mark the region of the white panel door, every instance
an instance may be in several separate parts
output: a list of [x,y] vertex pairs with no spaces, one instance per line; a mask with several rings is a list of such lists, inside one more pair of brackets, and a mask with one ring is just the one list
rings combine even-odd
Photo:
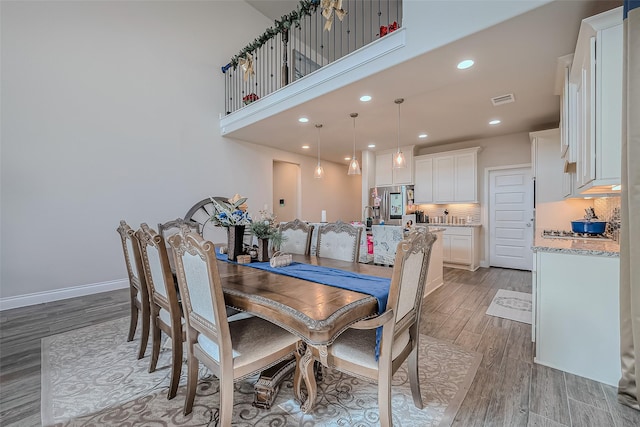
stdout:
[[533,218],[533,201],[531,171],[529,167],[490,171],[489,176],[490,183],[489,194],[490,263],[491,266],[526,270],[532,270]]

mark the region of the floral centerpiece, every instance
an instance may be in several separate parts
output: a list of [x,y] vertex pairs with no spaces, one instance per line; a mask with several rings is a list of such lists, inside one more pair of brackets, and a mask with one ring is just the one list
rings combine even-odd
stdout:
[[268,241],[272,242],[273,247],[278,248],[284,239],[284,237],[277,227],[276,216],[272,213],[265,210],[260,210],[258,214],[251,224],[250,227],[252,234],[258,238],[258,261],[268,261]]
[[217,200],[210,196],[215,211],[210,220],[217,226],[222,226],[227,228],[228,234],[228,259],[235,262],[236,256],[243,253],[243,238],[245,226],[252,224],[251,218],[247,211],[247,207],[245,203],[247,199],[237,194],[234,197],[226,201]]

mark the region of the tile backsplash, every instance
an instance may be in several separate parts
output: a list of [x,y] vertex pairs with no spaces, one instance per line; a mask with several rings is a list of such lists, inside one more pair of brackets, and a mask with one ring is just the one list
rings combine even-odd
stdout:
[[456,217],[463,219],[470,217],[472,218],[472,222],[476,223],[481,221],[481,210],[479,204],[450,204],[446,205],[426,204],[421,205],[414,205],[414,209],[412,209],[410,213],[415,210],[422,210],[424,214],[429,216],[431,222],[433,217],[440,217],[444,215],[444,211],[447,210],[449,218]]
[[621,201],[619,196],[614,197],[595,198],[593,205],[595,212],[599,219],[604,220],[608,222],[606,227],[605,234],[617,241],[619,236],[620,222],[620,207]]

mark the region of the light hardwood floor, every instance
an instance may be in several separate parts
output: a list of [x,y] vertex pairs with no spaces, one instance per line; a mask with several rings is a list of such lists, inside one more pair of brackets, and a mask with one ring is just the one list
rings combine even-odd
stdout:
[[[498,288],[531,293],[531,272],[495,268],[481,269],[475,272],[445,268],[445,285],[426,298],[421,326],[421,332],[483,354],[482,363],[467,395],[454,421],[453,426],[545,426],[640,427],[640,413],[617,403],[615,388],[556,370],[533,364],[530,326],[505,319],[487,316],[485,312]],[[40,426],[40,338],[51,335],[128,315],[128,290],[123,290],[0,312],[0,426]]]

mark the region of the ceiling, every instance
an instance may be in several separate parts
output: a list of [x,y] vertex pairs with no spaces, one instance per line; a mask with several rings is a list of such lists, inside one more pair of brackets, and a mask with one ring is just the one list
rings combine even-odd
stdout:
[[[574,1],[558,0],[342,88],[235,131],[231,137],[292,152],[315,156],[317,135],[313,123],[322,123],[321,147],[323,159],[346,164],[353,147],[353,122],[349,114],[357,111],[356,128],[357,151],[365,150],[370,142],[376,145],[375,150],[394,148],[398,142],[398,108],[393,99],[402,97],[406,100],[401,106],[400,145],[430,146],[542,129],[557,125],[559,118],[559,99],[554,90],[558,57],[571,53],[575,48],[580,22],[584,18],[620,5],[621,1]],[[276,19],[296,8],[297,0],[245,0],[268,17]],[[516,102],[493,107],[490,98],[513,93]],[[476,62],[472,68],[460,71],[456,67],[459,58],[471,58]],[[374,98],[366,104],[358,100],[364,93]],[[299,116],[307,116],[311,122],[302,125],[296,121]],[[493,127],[487,123],[494,118],[502,121]],[[418,139],[419,132],[428,134],[427,139]],[[308,151],[301,148],[303,144],[310,144]]]

